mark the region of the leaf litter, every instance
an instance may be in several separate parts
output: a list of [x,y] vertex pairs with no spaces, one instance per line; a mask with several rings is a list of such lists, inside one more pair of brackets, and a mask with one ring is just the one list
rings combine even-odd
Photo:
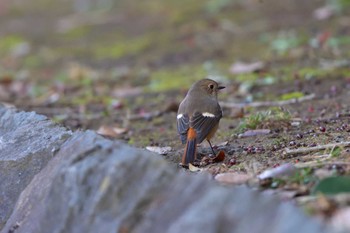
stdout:
[[[331,184],[343,185],[342,178],[350,175],[348,139],[350,125],[349,116],[349,42],[347,31],[349,9],[341,5],[336,8],[326,5],[323,9],[313,3],[296,6],[299,17],[283,17],[287,20],[278,20],[280,9],[271,8],[271,4],[259,4],[259,11],[246,10],[247,6],[257,7],[239,2],[232,3],[247,14],[225,15],[225,23],[219,15],[227,11],[210,5],[208,12],[217,12],[208,18],[202,10],[192,12],[185,21],[179,13],[183,8],[169,7],[169,20],[150,20],[135,8],[135,13],[119,18],[119,14],[102,11],[102,17],[95,22],[82,18],[52,36],[57,39],[40,43],[36,42],[37,35],[35,30],[18,35],[10,35],[0,39],[0,100],[25,110],[35,110],[73,129],[94,129],[103,135],[121,140],[140,148],[152,147],[162,153],[164,147],[172,148],[162,157],[171,163],[178,164],[184,148],[177,137],[175,123],[177,107],[192,82],[212,74],[225,83],[228,91],[222,93],[219,97],[224,113],[219,129],[212,141],[220,152],[214,159],[209,157],[210,149],[204,146],[199,148],[199,165],[190,165],[190,170],[197,172],[206,172],[227,185],[247,184],[251,187],[290,199],[310,210],[311,214],[321,216],[338,227],[350,230],[345,220],[348,215],[349,191],[339,187],[332,195],[312,194],[314,189],[327,193],[331,188],[326,179],[331,179]],[[252,12],[256,14],[249,25],[262,25],[257,21],[264,17],[267,26],[262,33],[261,27],[237,27],[231,22],[245,22]],[[104,22],[118,21],[124,30],[116,29],[115,36]],[[9,26],[11,21],[6,19],[9,7],[5,9],[2,31]],[[51,38],[52,29],[43,27],[41,31],[51,35],[43,38]],[[96,31],[105,39],[101,50],[101,43],[95,35]],[[134,46],[114,46],[115,41],[123,45],[133,41]],[[263,182],[259,182],[257,177],[269,171]],[[305,30],[301,32],[290,25],[302,25]],[[232,59],[258,62],[232,63]],[[163,16],[165,12],[158,12],[156,8],[153,15]],[[293,167],[294,173],[290,173],[284,164]],[[117,58],[110,58],[111,54],[123,55]],[[219,42],[208,40],[204,38],[217,38]],[[74,39],[66,40],[75,35],[82,35]],[[347,1],[334,1],[336,5]],[[62,22],[62,15],[55,22]],[[311,11],[316,20],[309,17]],[[73,14],[71,21],[79,16]],[[164,31],[164,22],[169,30]],[[22,10],[24,15],[31,11]],[[202,17],[200,24],[196,17]],[[151,89],[152,84],[159,89]],[[249,137],[239,137],[240,133]],[[284,110],[275,110],[282,106]],[[235,43],[231,39],[233,34]]]

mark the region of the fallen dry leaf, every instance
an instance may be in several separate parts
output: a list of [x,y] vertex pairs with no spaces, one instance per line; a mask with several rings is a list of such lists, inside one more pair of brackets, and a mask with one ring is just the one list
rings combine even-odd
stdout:
[[97,76],[97,72],[93,70],[89,67],[76,63],[72,63],[69,68],[68,73],[69,78],[73,80],[81,80],[89,78],[96,78]]
[[191,172],[198,172],[202,170],[202,169],[195,166],[190,163],[189,162],[188,167]]
[[333,200],[330,199],[323,195],[319,195],[316,201],[316,203],[318,210],[323,212],[324,214],[329,215],[333,213],[336,207],[336,205]]
[[231,110],[230,117],[234,119],[239,118],[243,118],[244,116],[244,108],[242,107],[238,108],[237,106],[236,108],[232,108]]
[[4,75],[6,76],[1,76],[0,79],[0,85],[8,86],[9,85],[13,82],[13,78],[12,76]]
[[225,157],[225,152],[221,150],[220,152],[219,150],[219,152],[213,159],[214,162],[220,162],[224,161]]
[[252,176],[247,174],[239,173],[234,173],[230,172],[232,173],[223,173],[217,174],[214,179],[221,183],[228,184],[238,185],[245,184],[248,180],[252,178]]
[[128,130],[125,128],[121,128],[108,126],[106,125],[102,125],[97,131],[98,134],[105,136],[113,137],[117,137],[118,135],[126,133]]
[[146,149],[152,152],[153,152],[157,153],[161,155],[165,155],[169,153],[172,149],[171,147],[163,147],[151,146],[147,146]]

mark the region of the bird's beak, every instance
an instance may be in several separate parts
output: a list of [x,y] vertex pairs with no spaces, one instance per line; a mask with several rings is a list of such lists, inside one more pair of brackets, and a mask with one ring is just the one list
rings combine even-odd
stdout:
[[226,87],[224,86],[218,86],[218,90],[224,89]]

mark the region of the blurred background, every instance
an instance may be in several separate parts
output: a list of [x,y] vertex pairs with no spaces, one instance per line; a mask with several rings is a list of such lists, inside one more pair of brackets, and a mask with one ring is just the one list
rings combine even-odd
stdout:
[[[220,98],[227,101],[247,103],[252,101],[276,99],[287,93],[283,98],[298,97],[308,93],[308,86],[299,85],[297,80],[309,80],[315,77],[349,77],[350,31],[349,0],[202,0],[149,0],[145,1],[115,0],[0,0],[0,101],[47,115],[71,128],[90,128],[97,129],[104,124],[117,124],[122,129],[129,125],[124,119],[147,118],[168,111],[174,111],[193,81],[206,77],[210,77],[229,86]],[[291,88],[275,88],[282,82],[293,83]]]

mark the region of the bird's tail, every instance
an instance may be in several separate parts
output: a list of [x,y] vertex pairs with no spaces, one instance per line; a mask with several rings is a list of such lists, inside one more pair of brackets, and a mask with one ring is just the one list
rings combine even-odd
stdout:
[[193,162],[196,158],[196,149],[197,145],[196,140],[196,132],[193,128],[189,128],[187,135],[187,141],[184,153],[182,157],[182,164],[186,165]]

